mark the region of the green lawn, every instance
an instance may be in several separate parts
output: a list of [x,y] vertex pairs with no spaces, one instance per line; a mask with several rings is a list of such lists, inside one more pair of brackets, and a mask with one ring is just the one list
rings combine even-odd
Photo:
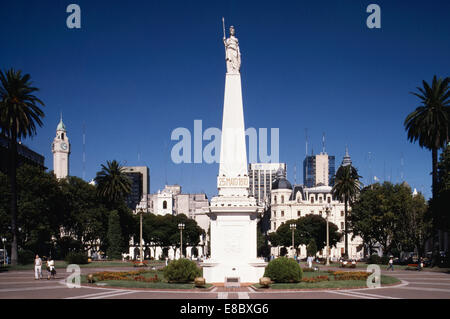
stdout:
[[[109,280],[97,281],[93,283],[103,287],[112,287],[135,288],[140,288],[163,289],[192,289],[196,288],[193,283],[168,283],[164,277],[163,271],[153,271],[149,270],[142,273],[143,277],[152,277],[156,274],[162,280],[158,282],[146,282],[136,281],[131,278],[128,280]],[[81,275],[81,283],[87,283],[87,275]],[[205,287],[206,288],[212,287],[212,284],[206,284]]]
[[[129,261],[121,261],[117,260],[117,261],[111,260],[113,261],[93,261],[87,264],[81,264],[79,268],[94,268],[115,267],[132,267],[133,263]],[[1,266],[2,270],[34,270],[34,264],[28,264],[26,265],[21,265],[13,266],[9,265],[5,267]],[[161,265],[165,265],[165,261],[153,260],[148,262],[149,267]],[[68,266],[68,262],[56,260],[55,263],[56,268],[65,268]]]
[[[329,275],[330,281],[325,281],[314,283],[301,282],[299,283],[275,283],[271,284],[270,288],[275,289],[297,289],[326,288],[351,288],[366,287],[366,280],[334,280],[334,277],[327,272],[303,272],[303,278],[307,278],[326,275]],[[400,283],[400,280],[394,277],[382,275],[381,278],[381,284],[386,285]],[[262,286],[258,284],[253,285],[257,288],[261,288]]]

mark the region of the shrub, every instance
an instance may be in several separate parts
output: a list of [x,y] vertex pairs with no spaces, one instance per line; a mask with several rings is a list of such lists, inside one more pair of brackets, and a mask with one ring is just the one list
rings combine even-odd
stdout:
[[371,273],[365,272],[353,272],[341,271],[337,271],[333,273],[335,281],[336,280],[366,280],[370,274]]
[[35,258],[35,254],[30,250],[19,250],[18,253],[18,263],[21,264],[32,264]]
[[164,268],[164,275],[166,279],[170,282],[192,282],[197,277],[202,277],[202,272],[195,262],[187,259],[179,259],[170,262],[167,267]]
[[315,283],[323,281],[328,281],[330,280],[328,276],[327,275],[323,275],[321,276],[311,277],[307,278],[303,278],[302,281],[303,282],[311,283]]
[[65,261],[69,264],[88,264],[88,257],[86,253],[80,252],[71,252],[69,253],[68,253],[65,259]]
[[298,263],[294,259],[283,257],[279,257],[269,262],[265,270],[264,277],[269,277],[273,282],[283,283],[300,282],[302,278],[302,270]]

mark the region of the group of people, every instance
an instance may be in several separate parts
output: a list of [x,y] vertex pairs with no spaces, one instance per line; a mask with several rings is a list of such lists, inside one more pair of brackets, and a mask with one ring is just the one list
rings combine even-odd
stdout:
[[[43,279],[42,278],[42,268],[43,262],[39,255],[36,255],[34,264],[35,274],[35,280]],[[53,259],[52,258],[48,258],[46,262],[46,266],[48,274],[47,279],[50,280],[51,278],[55,279],[56,274],[55,263]]]

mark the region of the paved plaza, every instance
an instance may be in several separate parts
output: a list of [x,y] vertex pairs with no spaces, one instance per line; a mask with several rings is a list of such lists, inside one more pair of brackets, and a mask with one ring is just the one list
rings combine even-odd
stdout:
[[[96,287],[68,288],[65,284],[65,279],[70,273],[64,273],[64,269],[58,269],[57,279],[51,280],[34,280],[34,271],[11,271],[0,273],[0,299],[128,299],[417,299],[450,299],[450,274],[424,271],[420,272],[399,270],[391,272],[382,271],[382,273],[397,277],[403,281],[400,285],[371,289],[312,290],[296,291],[277,290],[263,291],[256,291],[250,287],[230,288],[216,287],[209,291],[196,291],[192,290],[180,291],[131,289]],[[113,269],[91,268],[81,270],[83,274]],[[115,267],[112,271],[127,271],[134,268],[119,268]]]

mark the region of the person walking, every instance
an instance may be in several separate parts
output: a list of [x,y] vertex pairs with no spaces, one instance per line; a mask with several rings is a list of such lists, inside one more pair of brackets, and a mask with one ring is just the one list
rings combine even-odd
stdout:
[[392,271],[394,271],[393,262],[393,257],[391,256],[389,260],[389,265],[387,269],[388,270],[392,269]]
[[35,268],[35,280],[43,279],[42,278],[42,261],[40,257],[36,254],[34,265],[35,265],[34,270]]
[[55,263],[54,261],[50,256],[47,261],[47,267],[48,275],[47,279],[50,280],[51,278],[55,279],[56,272],[55,267]]

